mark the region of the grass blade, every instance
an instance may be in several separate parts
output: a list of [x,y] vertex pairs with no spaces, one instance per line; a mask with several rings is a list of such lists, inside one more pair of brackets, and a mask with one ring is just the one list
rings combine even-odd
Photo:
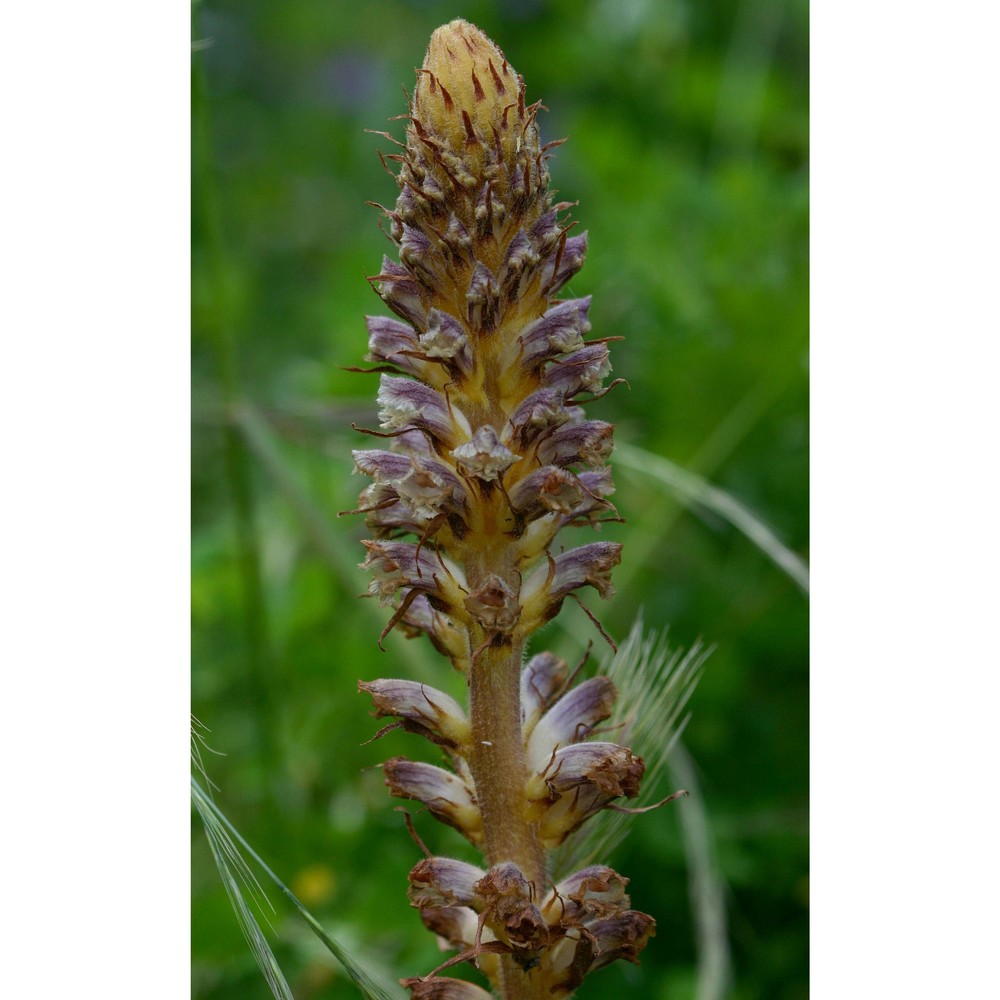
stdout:
[[262,912],[264,903],[273,910],[257,880],[234,844],[229,833],[219,820],[216,808],[208,795],[192,776],[192,802],[202,820],[211,851],[228,896],[248,944],[276,1000],[295,1000],[248,901],[248,895]]
[[618,443],[615,449],[615,457],[620,464],[651,477],[669,488],[687,505],[698,504],[725,519],[757,546],[768,558],[794,581],[807,596],[809,592],[809,571],[805,562],[780,541],[773,530],[730,494],[709,482],[697,474],[683,468],[661,456],[633,445]]
[[671,780],[689,791],[689,795],[679,812],[680,826],[687,860],[692,912],[696,929],[698,951],[696,1000],[724,1000],[732,981],[732,969],[726,909],[726,884],[716,857],[710,823],[698,780],[694,762],[682,743],[677,743],[668,763]]
[[327,933],[320,923],[250,845],[213,801],[204,792],[192,776],[192,794],[200,814],[211,816],[212,826],[223,827],[271,879],[278,888],[292,903],[316,935],[339,962],[367,1000],[400,1000],[401,994],[380,982]]

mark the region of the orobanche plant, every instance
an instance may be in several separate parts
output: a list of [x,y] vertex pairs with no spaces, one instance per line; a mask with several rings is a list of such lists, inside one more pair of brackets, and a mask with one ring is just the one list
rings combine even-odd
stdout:
[[379,363],[381,433],[389,447],[354,452],[357,470],[373,479],[360,500],[374,539],[365,541],[371,593],[393,610],[385,631],[423,632],[467,679],[468,706],[418,680],[380,679],[359,684],[374,700],[375,713],[441,747],[450,769],[396,757],[384,763],[385,782],[396,796],[420,801],[433,816],[461,832],[484,856],[483,866],[429,855],[411,869],[409,896],[426,926],[459,950],[432,974],[403,981],[417,999],[483,1000],[491,994],[477,985],[437,974],[471,959],[505,1000],[569,996],[588,974],[621,957],[635,962],[654,931],[654,918],[631,908],[625,878],[606,865],[594,864],[553,883],[546,857],[579,827],[618,799],[637,795],[645,763],[627,747],[591,737],[612,712],[618,693],[609,677],[596,676],[574,686],[568,663],[545,651],[524,661],[525,641],[588,584],[607,598],[621,546],[603,540],[572,546],[569,530],[610,518],[612,424],[586,417],[580,402],[603,395],[610,370],[608,340],[588,339],[590,298],[558,298],[585,260],[587,234],[571,235],[548,188],[547,149],[538,142],[537,110],[501,50],[477,28],[458,19],[434,32],[411,99],[404,151],[387,159],[398,162],[399,201],[386,214],[400,260],[385,259],[372,283],[397,318],[368,317],[369,360]]

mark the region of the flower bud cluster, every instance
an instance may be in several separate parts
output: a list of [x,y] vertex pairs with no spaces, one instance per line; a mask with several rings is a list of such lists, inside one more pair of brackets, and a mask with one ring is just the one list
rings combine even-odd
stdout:
[[[565,598],[588,586],[609,598],[621,546],[603,540],[555,551],[554,540],[563,527],[595,524],[614,515],[610,470],[613,425],[586,416],[580,403],[604,395],[611,368],[607,340],[588,340],[590,298],[557,297],[583,264],[588,236],[572,234],[548,188],[547,150],[538,140],[537,104],[527,105],[523,82],[489,38],[462,20],[435,31],[413,95],[403,152],[383,158],[398,164],[399,200],[386,214],[399,262],[386,257],[371,285],[397,318],[368,317],[368,358],[380,373],[378,432],[388,445],[354,452],[356,471],[372,479],[359,498],[373,537],[365,542],[371,595],[393,610],[383,635],[397,625],[410,635],[422,633],[470,679],[470,710],[425,683],[386,679],[360,684],[389,726],[424,736],[445,753],[447,768],[396,757],[384,763],[385,782],[394,795],[421,802],[432,815],[459,831],[486,855],[487,869],[445,858],[426,858],[411,871],[411,901],[428,927],[461,950],[454,962],[473,958],[504,997],[566,996],[589,972],[619,957],[634,960],[653,932],[653,919],[630,909],[624,879],[607,867],[594,865],[555,885],[548,884],[543,855],[616,799],[636,796],[645,764],[627,748],[589,738],[611,712],[617,694],[609,678],[596,677],[571,687],[566,663],[545,652],[520,667],[526,639],[558,612]],[[467,998],[488,996],[472,984],[435,976],[405,981],[416,997]],[[486,691],[513,692],[492,706]],[[513,688],[499,676],[513,670]]]
[[[469,24],[456,21],[435,33],[414,94],[404,154],[398,154],[400,198],[387,214],[401,262],[386,259],[371,283],[399,319],[368,317],[369,359],[384,366],[378,390],[381,428],[392,447],[354,452],[356,470],[374,480],[359,500],[376,539],[368,543],[373,594],[401,611],[395,623],[428,633],[459,669],[468,668],[470,652],[456,635],[474,630],[486,641],[522,640],[555,614],[567,594],[587,584],[609,597],[611,569],[620,559],[617,544],[584,545],[555,558],[547,554],[558,531],[568,524],[592,523],[611,512],[612,479],[605,463],[612,449],[612,425],[585,418],[579,400],[601,394],[610,368],[607,342],[588,342],[590,297],[559,300],[556,295],[583,264],[587,234],[570,236],[548,191],[548,171],[535,120],[539,105],[526,105],[523,84],[494,44]],[[502,568],[488,572],[478,569],[499,544],[506,550]],[[417,542],[394,541],[409,533]]]

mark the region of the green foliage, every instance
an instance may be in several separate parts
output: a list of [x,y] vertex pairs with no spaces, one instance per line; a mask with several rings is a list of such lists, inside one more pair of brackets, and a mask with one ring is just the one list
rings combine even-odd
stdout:
[[[356,960],[351,953],[330,935],[281,879],[260,857],[231,823],[196,778],[192,777],[192,803],[204,824],[206,836],[222,880],[247,941],[276,1000],[293,1000],[290,990],[253,910],[253,906],[264,915],[266,907],[274,909],[243,856],[243,852],[249,855],[280,891],[285,895],[320,941],[341,965],[367,1000],[398,1000],[402,992],[397,988],[391,989],[381,983]],[[204,773],[199,760],[198,769]]]
[[[789,569],[807,552],[807,100],[805,3],[522,0],[510,3],[379,0],[363,4],[226,0],[196,9],[194,66],[193,371],[193,710],[208,727],[217,802],[334,938],[387,979],[431,970],[441,957],[405,899],[406,873],[419,855],[372,765],[396,753],[434,757],[405,734],[389,733],[379,747],[361,746],[377,730],[355,680],[412,675],[457,695],[463,683],[427,645],[390,635],[382,655],[374,642],[387,616],[361,593],[361,519],[335,517],[355,505],[363,481],[350,477],[350,448],[365,445],[349,425],[374,426],[375,377],[348,373],[366,351],[363,313],[383,311],[365,282],[389,246],[365,201],[392,202],[396,189],[374,152],[390,144],[363,129],[392,129],[432,29],[460,14],[498,40],[548,111],[540,120],[545,139],[571,136],[551,164],[555,184],[590,234],[591,252],[570,292],[593,295],[594,336],[625,335],[614,351],[615,374],[630,382],[595,405],[627,448],[615,468],[622,525],[606,525],[604,537],[625,544],[614,600],[590,603],[610,633],[623,640],[640,607],[650,628],[669,626],[672,646],[714,645],[690,709],[679,768],[697,779],[708,825],[700,830],[690,799],[638,817],[611,863],[630,877],[635,906],[658,917],[658,934],[638,967],[608,968],[584,985],[582,1000],[629,989],[642,997],[708,997],[722,957],[733,966],[732,998],[807,996],[807,602]],[[198,822],[193,827],[193,995],[201,1000],[268,997],[271,993],[247,949]],[[296,999],[355,996],[354,986],[290,904],[278,896],[269,942]],[[536,640],[573,657],[596,631],[574,607]],[[705,484],[718,488],[773,532],[771,552],[738,523]],[[461,839],[417,814],[416,828],[435,851],[468,857]]]

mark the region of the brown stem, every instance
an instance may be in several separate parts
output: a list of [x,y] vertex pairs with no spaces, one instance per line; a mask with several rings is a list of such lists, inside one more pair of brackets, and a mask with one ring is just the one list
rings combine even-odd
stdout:
[[505,861],[514,861],[539,892],[544,888],[545,871],[543,854],[536,828],[526,820],[525,788],[527,773],[521,729],[520,683],[522,644],[517,642],[497,647],[487,647],[477,656],[470,673],[470,700],[472,739],[473,743],[470,762],[484,827],[486,860],[490,866]]
[[[512,860],[534,885],[537,898],[544,890],[546,877],[544,856],[536,827],[526,819],[525,788],[527,773],[521,729],[520,678],[523,643],[517,641],[497,647],[487,647],[476,658],[470,669],[470,706],[473,743],[470,762],[484,828],[486,861],[490,865]],[[539,994],[532,982],[533,976],[522,971],[508,955],[501,958],[503,995],[506,1000],[534,1000]]]

